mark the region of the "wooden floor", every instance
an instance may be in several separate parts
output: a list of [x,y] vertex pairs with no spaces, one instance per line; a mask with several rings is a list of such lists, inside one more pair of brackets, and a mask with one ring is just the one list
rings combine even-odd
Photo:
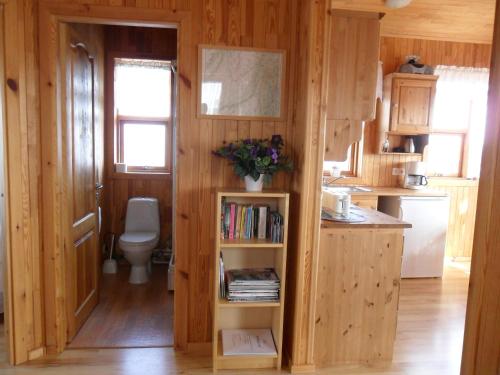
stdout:
[[[461,264],[447,265],[444,279],[414,280],[403,280],[401,289],[400,310],[395,356],[392,364],[368,367],[358,366],[347,366],[318,370],[315,374],[348,375],[458,375],[459,371],[468,284],[468,269]],[[102,374],[113,375],[144,374],[148,375],[165,374],[211,374],[211,357],[176,352],[171,348],[156,348],[154,349],[111,349],[89,350],[68,350],[59,356],[37,361],[14,368],[0,362],[0,371],[2,375],[54,374],[91,375]],[[285,369],[281,372],[269,371],[220,371],[225,374],[245,373],[266,375],[286,373]]]
[[124,265],[118,267],[118,274],[102,274],[100,294],[100,302],[70,344],[68,348],[135,348],[173,346],[173,292],[167,292],[167,265],[153,265],[151,278],[148,283],[140,285],[133,285],[128,283],[130,267]]

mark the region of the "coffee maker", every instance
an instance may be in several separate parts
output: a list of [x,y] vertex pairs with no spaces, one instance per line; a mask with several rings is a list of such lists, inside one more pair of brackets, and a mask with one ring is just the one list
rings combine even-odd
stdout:
[[405,173],[403,185],[404,188],[417,190],[420,189],[424,189],[428,183],[426,175],[426,163],[419,161],[414,161],[406,163]]

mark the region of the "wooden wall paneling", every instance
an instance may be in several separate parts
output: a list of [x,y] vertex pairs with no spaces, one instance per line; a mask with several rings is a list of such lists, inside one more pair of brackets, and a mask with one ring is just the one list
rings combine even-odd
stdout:
[[[2,169],[0,172],[0,180],[3,185],[1,188],[3,193],[2,212],[3,217],[0,218],[0,222],[3,228],[9,228],[9,219],[8,215],[9,211],[8,178],[8,172],[6,141],[7,128],[6,125],[6,104],[5,91],[6,87],[5,66],[5,51],[4,47],[5,41],[3,36],[5,36],[4,13],[4,2],[0,0],[0,29],[2,37],[0,37],[0,125],[1,133],[0,150],[2,159],[0,165]],[[2,297],[2,301],[4,317],[4,332],[5,352],[10,363],[14,363],[14,343],[12,311],[13,303],[12,282],[12,273],[10,247],[10,239],[9,230],[4,230],[4,236],[0,245],[2,247],[0,264],[1,282],[3,286]]]
[[294,371],[314,370],[313,348],[314,338],[314,313],[316,266],[316,257],[319,241],[319,215],[320,207],[322,166],[324,150],[325,114],[321,109],[327,104],[323,95],[325,91],[327,78],[324,74],[326,35],[326,1],[300,2],[297,35],[298,44],[296,58],[298,64],[296,68],[297,76],[295,91],[303,93],[296,96],[293,135],[293,151],[297,170],[294,174],[291,187],[291,211],[300,213],[290,217],[290,250],[288,279],[291,283],[287,289],[286,306],[287,315],[286,320],[285,338],[290,368]]
[[406,62],[405,58],[410,55],[417,55],[421,57],[421,62],[430,65],[448,65],[474,67],[489,67],[490,62],[491,48],[491,44],[479,44],[445,41],[437,41],[417,39],[411,39],[391,37],[381,37],[381,43],[380,58],[383,63],[384,75],[396,72],[400,65]]
[[9,360],[13,363],[19,363],[43,354],[43,323],[42,316],[43,302],[41,294],[41,260],[39,226],[39,195],[38,184],[40,169],[39,146],[37,142],[38,130],[37,70],[35,52],[37,47],[34,25],[36,6],[32,1],[10,1],[3,1],[4,17],[2,36],[5,49],[5,103],[6,177],[6,214],[9,227],[7,252],[6,256],[8,281],[5,288],[8,297],[6,308],[8,319],[7,333],[9,337]]
[[171,60],[176,59],[177,51],[177,31],[172,28],[131,27],[111,25],[106,25],[104,29],[106,52],[111,53],[128,54],[137,57]]
[[472,255],[473,241],[473,236],[475,225],[477,199],[478,195],[478,181],[470,180],[431,178],[429,182],[431,188],[436,190],[445,191],[450,196],[450,202],[449,221],[447,234],[446,255],[457,259],[470,259]]
[[461,373],[463,375],[494,375],[500,372],[500,287],[500,253],[497,248],[500,241],[500,221],[498,217],[500,206],[499,192],[500,188],[500,69],[500,2],[497,2],[496,10],[495,33],[490,78],[487,122],[481,169],[477,208],[476,229],[474,235],[474,244],[466,318]]

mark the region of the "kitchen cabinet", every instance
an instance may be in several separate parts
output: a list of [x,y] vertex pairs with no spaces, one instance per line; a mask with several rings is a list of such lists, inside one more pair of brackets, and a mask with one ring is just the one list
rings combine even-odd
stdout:
[[366,121],[374,119],[375,115],[376,88],[380,45],[380,13],[357,12],[338,10],[331,10],[329,24],[329,47],[327,53],[328,65],[327,100],[327,120],[355,120]]
[[327,19],[328,25],[326,65],[328,68],[326,86],[326,145],[327,160],[336,161],[341,161],[345,160],[349,146],[361,139],[363,121],[369,121],[375,119],[376,95],[380,42],[380,20],[384,14],[372,12],[359,12],[339,10],[331,10]]
[[321,225],[318,258],[317,290],[314,321],[315,327],[313,355],[315,365],[320,368],[346,364],[361,364],[390,361],[392,359],[396,332],[400,284],[401,260],[403,249],[403,230],[412,226],[376,211],[359,209],[358,213],[362,214],[366,220],[362,223],[343,223],[322,221]]
[[430,133],[432,129],[432,119],[433,109],[436,87],[438,76],[430,75],[423,75],[395,73],[385,76],[384,83],[384,114],[385,120],[391,133],[413,135]]

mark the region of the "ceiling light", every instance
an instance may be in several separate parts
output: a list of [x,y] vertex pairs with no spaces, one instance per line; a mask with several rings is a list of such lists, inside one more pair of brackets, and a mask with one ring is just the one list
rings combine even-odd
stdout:
[[387,7],[392,8],[401,8],[405,7],[410,4],[412,0],[386,0],[385,3]]

